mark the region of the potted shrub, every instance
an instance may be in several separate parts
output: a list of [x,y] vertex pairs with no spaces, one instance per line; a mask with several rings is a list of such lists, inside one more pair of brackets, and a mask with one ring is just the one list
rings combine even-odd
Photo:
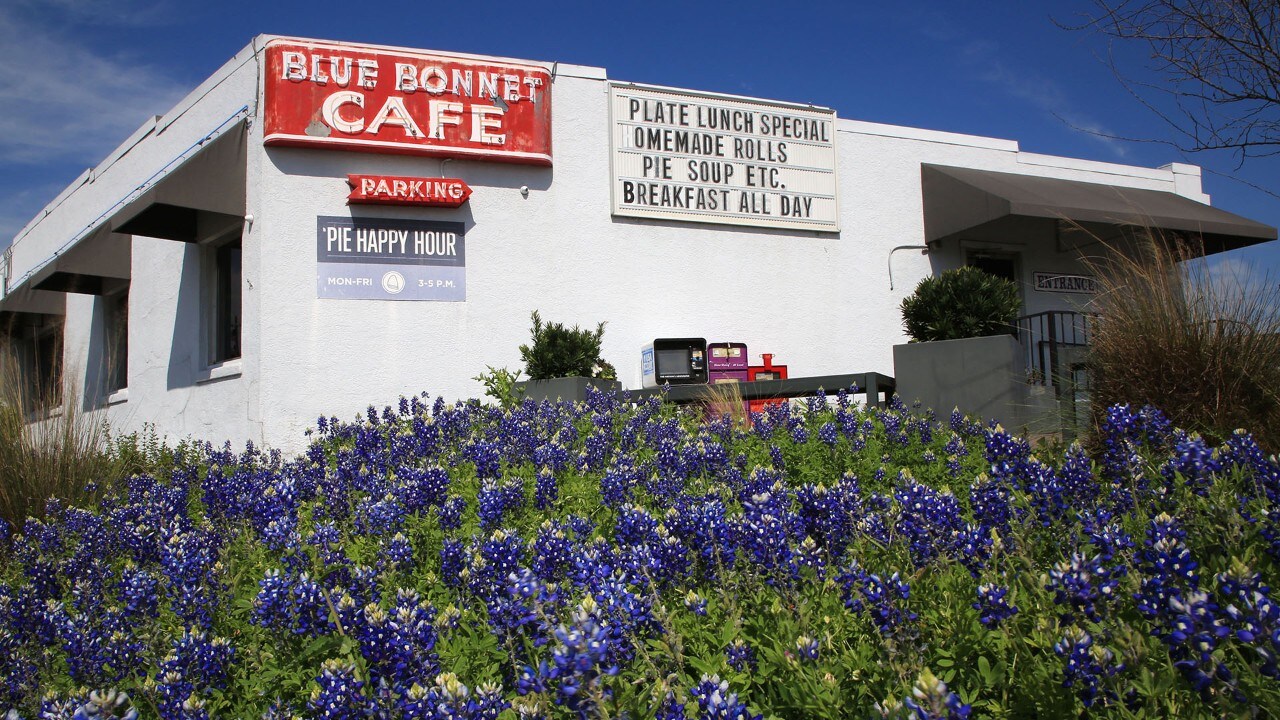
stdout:
[[600,357],[600,349],[605,323],[600,322],[594,330],[586,330],[575,326],[569,329],[560,323],[544,322],[536,310],[532,313],[531,343],[519,347],[528,380],[518,384],[525,396],[537,400],[543,399],[573,401],[585,400],[587,387],[613,391],[622,389],[613,366]]
[[894,346],[894,368],[899,394],[908,401],[917,400],[941,413],[956,407],[984,418],[995,418],[1011,426],[1019,425],[1028,401],[1022,353],[1014,334],[1015,321],[1022,307],[1015,282],[988,274],[974,267],[963,267],[921,280],[913,293],[902,301],[901,308],[904,327],[912,342]]

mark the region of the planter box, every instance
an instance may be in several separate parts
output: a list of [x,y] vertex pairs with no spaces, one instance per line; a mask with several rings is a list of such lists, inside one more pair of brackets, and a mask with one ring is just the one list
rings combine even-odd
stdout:
[[620,381],[583,377],[567,377],[547,380],[530,380],[516,383],[516,387],[524,393],[524,397],[538,401],[546,400],[555,401],[559,400],[569,402],[585,401],[588,386],[607,392],[619,392],[622,388]]
[[1021,346],[1012,335],[995,336],[894,345],[894,371],[899,396],[908,404],[918,400],[925,407],[932,407],[940,417],[945,417],[957,406],[963,413],[986,420],[994,418],[1011,430],[1021,430],[1041,414],[1054,414],[1055,408],[1043,407],[1044,398],[1030,398]]

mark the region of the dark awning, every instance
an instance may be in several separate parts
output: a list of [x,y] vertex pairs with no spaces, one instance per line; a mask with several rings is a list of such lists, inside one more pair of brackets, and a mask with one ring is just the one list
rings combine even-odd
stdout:
[[151,237],[187,242],[198,242],[240,227],[244,221],[246,203],[247,129],[243,122],[236,127],[206,144],[199,152],[171,171],[151,188],[118,212],[112,229],[118,234]]
[[1234,249],[1277,239],[1275,228],[1169,192],[955,167],[922,165],[922,181],[926,241],[931,242],[964,234],[968,231],[1013,217],[1063,220],[1084,225],[1121,225],[1184,233],[1203,240],[1206,253]]

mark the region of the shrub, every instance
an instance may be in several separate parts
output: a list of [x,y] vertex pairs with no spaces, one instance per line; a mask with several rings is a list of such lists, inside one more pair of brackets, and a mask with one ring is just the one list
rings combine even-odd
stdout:
[[904,328],[913,341],[919,342],[1005,334],[1011,332],[1013,323],[1021,308],[1017,285],[1012,281],[997,277],[972,267],[963,267],[921,280],[912,295],[904,299],[901,305]]
[[487,370],[472,378],[484,386],[485,395],[494,399],[502,408],[509,408],[518,404],[523,395],[523,391],[517,384],[519,380],[520,371],[513,372],[506,368],[496,368],[487,365]]
[[1093,307],[1101,316],[1090,343],[1095,425],[1100,421],[1100,409],[1119,402],[1162,407],[1175,424],[1220,440],[1230,437],[1235,428],[1248,427],[1268,452],[1280,451],[1280,291],[1273,282],[1250,287],[1223,277],[1210,278],[1205,263],[1193,249],[1150,233],[1136,253],[1126,254],[1112,247],[1106,259],[1091,261],[1101,285]]
[[600,358],[600,348],[605,322],[599,323],[594,331],[584,330],[576,326],[568,328],[559,323],[544,323],[536,309],[532,314],[531,345],[520,345],[521,356],[525,364],[525,372],[532,381],[574,376],[613,378],[612,367]]

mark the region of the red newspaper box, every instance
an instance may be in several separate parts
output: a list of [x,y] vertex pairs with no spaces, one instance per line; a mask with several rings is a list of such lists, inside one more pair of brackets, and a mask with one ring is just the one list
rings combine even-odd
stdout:
[[[749,381],[787,379],[787,365],[774,365],[772,361],[773,354],[762,354],[763,364],[756,366],[748,366],[747,371]],[[769,405],[785,404],[789,401],[785,398],[777,398],[773,399],[762,399],[749,401],[749,409],[751,413],[764,412]]]

